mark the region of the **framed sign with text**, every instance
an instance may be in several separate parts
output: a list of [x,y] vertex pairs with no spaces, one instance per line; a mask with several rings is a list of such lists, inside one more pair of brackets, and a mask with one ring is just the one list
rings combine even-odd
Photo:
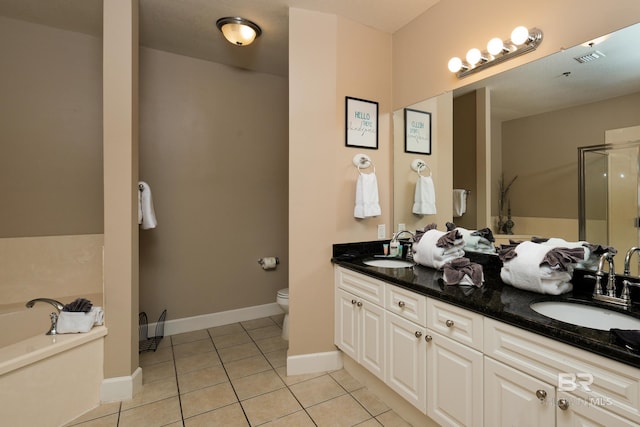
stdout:
[[373,149],[378,149],[378,104],[377,102],[349,97],[346,97],[346,146]]
[[405,137],[405,152],[410,153],[414,153],[430,155],[431,153],[431,113],[405,108],[404,111]]

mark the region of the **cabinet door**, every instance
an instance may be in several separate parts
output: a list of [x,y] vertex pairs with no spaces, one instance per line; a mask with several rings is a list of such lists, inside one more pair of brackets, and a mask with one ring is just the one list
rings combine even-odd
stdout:
[[417,325],[394,314],[387,312],[385,321],[387,344],[387,378],[386,382],[389,386],[421,411],[426,414],[426,343],[425,339],[426,328]]
[[555,425],[555,388],[522,372],[489,358],[484,357],[484,395],[485,399],[484,418],[484,425],[490,427],[549,427]]
[[384,327],[385,311],[380,307],[365,300],[362,305],[358,307],[360,324],[359,332],[360,336],[360,358],[359,362],[366,368],[380,379],[384,380],[385,366],[384,362],[385,344]]
[[[468,426],[481,427],[483,423],[483,355],[479,352],[427,329],[427,415],[442,426]],[[493,423],[486,426],[493,427]]]
[[609,401],[599,401],[595,400],[587,401],[560,391],[559,390],[557,404],[557,427],[627,427],[638,426],[638,424],[623,418],[606,410],[607,406],[613,403]]
[[359,338],[358,337],[358,321],[357,298],[353,295],[341,289],[336,289],[335,300],[335,313],[334,342],[336,346],[353,359],[358,361]]

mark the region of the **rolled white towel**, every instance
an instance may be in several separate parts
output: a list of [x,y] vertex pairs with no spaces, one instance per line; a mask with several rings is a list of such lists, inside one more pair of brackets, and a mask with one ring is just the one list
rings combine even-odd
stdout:
[[464,240],[461,238],[456,240],[452,246],[446,248],[435,246],[438,240],[447,233],[434,229],[424,233],[419,241],[412,246],[414,262],[431,268],[440,269],[447,263],[453,260],[464,256]]
[[94,326],[99,326],[104,324],[104,312],[102,308],[103,307],[99,307],[93,306],[90,311],[94,314],[95,318],[94,322]]
[[149,185],[143,181],[139,181],[139,205],[138,216],[139,224],[141,224],[143,229],[154,229],[157,225],[157,221],[153,203],[151,190]]
[[540,266],[545,256],[553,247],[548,245],[544,245],[531,242],[523,242],[515,248],[517,256],[504,262],[500,273],[502,281],[517,288],[538,293],[557,295],[568,292],[572,290],[572,285],[570,281],[572,277],[572,268],[568,271],[556,270],[548,266]]

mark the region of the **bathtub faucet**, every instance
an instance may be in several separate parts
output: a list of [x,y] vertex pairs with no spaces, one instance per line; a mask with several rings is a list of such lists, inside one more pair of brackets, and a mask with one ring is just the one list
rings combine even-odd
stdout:
[[36,302],[45,302],[51,304],[57,311],[57,313],[55,312],[50,313],[51,325],[49,330],[46,335],[57,335],[57,325],[58,315],[63,308],[63,304],[53,299],[47,298],[37,298],[27,302],[26,305],[27,308],[32,308]]

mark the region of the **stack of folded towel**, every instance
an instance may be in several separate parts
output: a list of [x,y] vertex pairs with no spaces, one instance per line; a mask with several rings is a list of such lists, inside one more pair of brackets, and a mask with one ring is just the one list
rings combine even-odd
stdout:
[[503,266],[500,274],[502,281],[517,288],[539,293],[557,295],[571,291],[573,286],[570,282],[575,265],[584,259],[584,248],[575,248],[557,247],[527,241],[511,245],[503,245],[499,253]]
[[550,238],[548,239],[534,238],[531,240],[542,244],[554,247],[579,248],[584,248],[584,258],[576,265],[579,267],[583,267],[596,266],[601,255],[607,252],[615,255],[617,252],[616,248],[592,244],[585,241],[569,242],[560,238]]
[[444,275],[443,276],[444,282],[448,285],[467,285],[471,286],[482,287],[484,280],[483,269],[481,265],[472,262],[467,258],[462,257],[451,261],[443,266]]
[[89,300],[83,298],[79,298],[65,305],[59,315],[57,323],[57,333],[80,333],[89,332],[95,326],[102,325],[104,320],[104,314],[102,308],[93,306]]
[[464,256],[464,241],[461,234],[456,230],[445,232],[437,230],[435,224],[431,224],[422,231],[420,230],[416,231],[416,243],[413,244],[413,258],[416,263],[429,267],[437,269],[442,269],[444,265],[456,259]]
[[496,253],[496,250],[494,246],[495,239],[490,228],[486,228],[478,230],[470,230],[457,226],[453,223],[447,221],[447,230],[458,230],[462,236],[465,242],[464,249],[471,252],[492,253]]

